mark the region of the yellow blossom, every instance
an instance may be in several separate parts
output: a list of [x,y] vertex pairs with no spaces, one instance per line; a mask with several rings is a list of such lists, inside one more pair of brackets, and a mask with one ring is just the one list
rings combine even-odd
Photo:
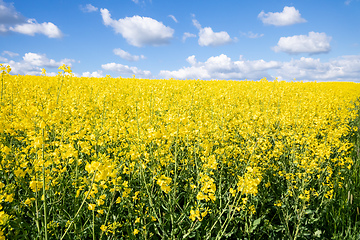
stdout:
[[161,175],[161,177],[157,180],[157,184],[162,188],[160,189],[166,193],[169,193],[171,190],[170,186],[169,186],[172,180],[170,177],[166,177],[165,175]]
[[95,210],[96,204],[88,204],[88,209],[92,211]]
[[229,191],[232,195],[234,198],[236,193],[236,192],[237,191],[232,188],[230,188]]

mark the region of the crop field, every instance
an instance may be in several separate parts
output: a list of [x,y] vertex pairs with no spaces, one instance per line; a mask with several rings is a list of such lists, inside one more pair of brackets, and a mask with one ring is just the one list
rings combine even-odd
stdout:
[[360,215],[359,110],[360,84],[348,82],[289,82],[273,80],[249,81],[156,80],[129,78],[89,78],[73,76],[69,67],[61,65],[58,76],[48,77],[44,71],[42,76],[10,75],[11,69],[1,65],[0,135],[0,239],[309,239],[360,239]]

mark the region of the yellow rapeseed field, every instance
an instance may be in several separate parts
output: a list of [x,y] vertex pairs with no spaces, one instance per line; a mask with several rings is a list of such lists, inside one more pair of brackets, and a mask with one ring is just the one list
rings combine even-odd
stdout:
[[[353,135],[358,131],[356,103],[360,93],[360,83],[320,82],[250,81],[154,80],[130,78],[86,78],[73,76],[69,67],[61,65],[58,76],[30,76],[10,75],[11,68],[1,66],[0,135],[0,239],[192,239],[251,239],[324,239],[331,238],[330,209],[344,208],[351,203],[358,210],[359,197],[349,190],[355,164]],[[352,212],[351,218],[360,214]]]

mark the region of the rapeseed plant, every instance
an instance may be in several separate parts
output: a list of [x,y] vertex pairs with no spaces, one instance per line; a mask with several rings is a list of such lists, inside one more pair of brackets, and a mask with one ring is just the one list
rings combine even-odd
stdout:
[[359,103],[360,85],[355,83],[332,83],[268,81],[264,78],[261,82],[245,81],[155,80],[128,78],[79,78],[74,76],[70,67],[64,65],[59,67],[60,73],[54,77],[46,76],[46,71],[42,70],[42,76],[10,76],[11,66],[0,65],[1,78],[0,125],[0,239],[28,238],[85,239],[91,238],[128,239],[222,238],[293,239],[336,238],[342,234],[351,239],[357,239],[360,196],[359,162],[360,136]]

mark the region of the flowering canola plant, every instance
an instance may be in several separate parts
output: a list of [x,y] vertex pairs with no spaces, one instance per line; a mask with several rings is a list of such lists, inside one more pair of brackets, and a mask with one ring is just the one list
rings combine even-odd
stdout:
[[225,236],[267,238],[284,238],[294,239],[304,236],[329,236],[324,222],[315,219],[327,219],[324,209],[339,201],[341,190],[349,187],[351,172],[357,164],[352,154],[355,145],[351,140],[358,128],[353,124],[359,116],[354,109],[360,93],[360,85],[356,83],[315,82],[249,81],[154,80],[129,78],[81,78],[73,76],[70,67],[63,65],[57,77],[48,77],[43,69],[43,76],[10,76],[11,68],[1,65],[0,139],[0,239],[31,238],[84,239],[90,238],[141,239],[167,239],[184,238],[221,239]]

